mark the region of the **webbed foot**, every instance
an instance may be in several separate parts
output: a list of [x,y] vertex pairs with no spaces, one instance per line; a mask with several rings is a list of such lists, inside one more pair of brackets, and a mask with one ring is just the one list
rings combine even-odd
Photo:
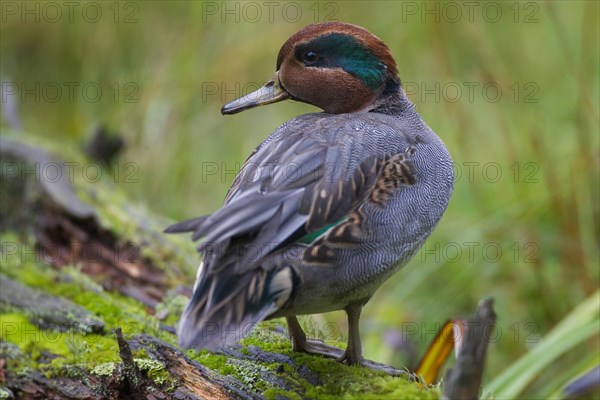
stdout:
[[349,346],[345,351],[337,347],[329,345],[318,339],[307,339],[296,318],[297,317],[287,317],[288,326],[292,343],[292,350],[296,352],[302,352],[331,358],[341,363],[345,363],[349,365],[358,365],[378,371],[384,372],[392,376],[406,376],[410,375],[407,371],[397,369],[388,365],[365,359],[357,349],[360,350],[360,343],[357,344],[351,340],[358,338],[355,336],[349,340]]

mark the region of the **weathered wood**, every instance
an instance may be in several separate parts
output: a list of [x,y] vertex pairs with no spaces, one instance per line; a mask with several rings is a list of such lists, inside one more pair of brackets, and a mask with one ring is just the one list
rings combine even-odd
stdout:
[[496,315],[493,309],[493,299],[488,298],[481,301],[473,319],[467,321],[461,346],[455,366],[448,370],[445,376],[444,385],[443,399],[453,399],[468,400],[479,399],[481,392],[481,385],[490,335],[496,321]]
[[128,342],[134,350],[144,349],[154,359],[164,363],[169,372],[180,380],[181,385],[175,392],[188,393],[199,398],[214,399],[261,399],[262,397],[248,389],[238,380],[218,374],[186,356],[178,349],[167,343],[149,335],[137,335]]
[[145,398],[142,382],[141,374],[134,361],[133,354],[128,344],[124,338],[120,327],[115,329],[115,334],[119,348],[119,352],[122,362],[122,372],[124,392],[130,396],[134,400],[141,400]]

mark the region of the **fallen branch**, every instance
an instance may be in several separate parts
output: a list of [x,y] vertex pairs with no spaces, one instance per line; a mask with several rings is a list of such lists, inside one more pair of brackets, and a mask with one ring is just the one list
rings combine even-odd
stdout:
[[463,335],[462,342],[455,366],[448,370],[445,376],[444,383],[444,390],[443,399],[457,399],[466,400],[479,399],[481,392],[481,386],[488,344],[490,339],[490,333],[496,321],[496,315],[493,309],[493,299],[489,298],[481,301],[478,306],[476,313],[473,319],[467,321]]

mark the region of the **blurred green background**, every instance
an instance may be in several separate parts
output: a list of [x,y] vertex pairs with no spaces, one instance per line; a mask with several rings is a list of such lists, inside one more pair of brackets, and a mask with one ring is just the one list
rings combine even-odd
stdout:
[[[600,362],[598,310],[593,304],[599,285],[599,3],[595,1],[443,3],[386,1],[316,2],[152,2],[76,2],[69,8],[60,2],[3,2],[1,32],[2,130],[19,123],[27,133],[78,146],[101,124],[126,139],[126,148],[111,172],[117,184],[154,212],[178,220],[217,210],[235,174],[250,152],[280,124],[298,114],[316,111],[312,106],[288,101],[225,118],[219,113],[221,105],[256,88],[273,74],[278,49],[289,36],[309,23],[333,19],[362,25],[383,39],[393,51],[405,88],[427,122],[446,143],[456,163],[456,189],[441,224],[412,262],[382,287],[367,306],[361,324],[368,358],[397,364],[414,362],[413,350],[420,356],[445,319],[470,315],[482,297],[494,296],[499,319],[484,381],[491,384],[500,374],[518,370],[516,360],[543,344],[557,355],[542,362],[534,356],[524,363],[532,378],[512,392],[497,381],[491,386],[500,399],[502,394],[527,398],[552,396],[569,380]],[[347,334],[342,312],[305,320],[305,325],[319,323],[321,335],[333,341]],[[569,315],[561,339],[549,344],[543,339]],[[590,298],[592,318],[572,310]],[[577,340],[572,337],[590,320],[595,329]],[[340,329],[326,326],[333,320]]]

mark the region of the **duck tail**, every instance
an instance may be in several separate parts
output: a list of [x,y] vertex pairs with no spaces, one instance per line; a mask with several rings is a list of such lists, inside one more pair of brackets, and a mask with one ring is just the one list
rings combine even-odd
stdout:
[[249,335],[254,326],[268,317],[285,304],[291,297],[294,285],[294,273],[291,267],[284,267],[280,269],[268,270],[258,269],[250,272],[239,274],[214,274],[199,272],[192,297],[182,316],[177,329],[179,345],[186,348],[217,350],[226,345],[231,344]]

